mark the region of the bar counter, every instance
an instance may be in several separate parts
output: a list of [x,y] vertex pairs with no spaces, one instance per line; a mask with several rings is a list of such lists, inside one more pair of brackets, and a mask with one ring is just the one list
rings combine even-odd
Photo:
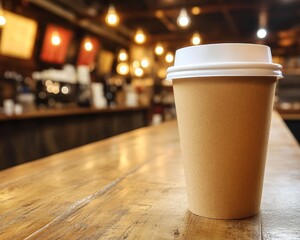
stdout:
[[0,170],[57,153],[110,137],[122,133],[148,125],[149,117],[149,107],[139,106],[141,107],[127,107],[105,108],[100,109],[94,108],[81,108],[77,107],[47,110],[33,111],[19,115],[6,116],[0,113]]
[[74,107],[69,108],[53,109],[38,110],[27,112],[17,115],[9,115],[0,114],[0,122],[6,121],[17,120],[31,119],[42,118],[61,117],[66,116],[82,115],[93,114],[105,113],[118,112],[124,112],[133,111],[144,110],[148,108],[146,107],[138,106],[140,107],[126,107],[104,108],[100,108],[88,107],[84,108]]
[[181,154],[176,121],[170,121],[154,127],[147,127],[136,130],[61,153],[36,161],[20,165],[0,172],[0,239],[300,239],[300,148],[277,113],[274,113],[272,122],[265,178],[261,213],[253,217],[240,220],[217,220],[198,217],[188,211]]

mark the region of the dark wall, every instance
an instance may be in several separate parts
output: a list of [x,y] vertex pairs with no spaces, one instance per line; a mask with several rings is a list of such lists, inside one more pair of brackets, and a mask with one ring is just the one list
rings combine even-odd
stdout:
[[287,125],[294,136],[295,138],[298,142],[300,145],[300,120],[284,120]]

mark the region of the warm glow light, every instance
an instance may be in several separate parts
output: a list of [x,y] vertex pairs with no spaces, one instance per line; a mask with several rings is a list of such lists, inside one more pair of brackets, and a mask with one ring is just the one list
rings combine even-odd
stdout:
[[177,23],[180,27],[185,28],[187,28],[190,24],[191,21],[189,16],[188,16],[187,12],[185,8],[182,8],[180,11],[180,13],[177,19]]
[[48,86],[47,87],[47,92],[52,93],[53,89],[52,85]]
[[61,92],[64,94],[68,94],[70,92],[68,87],[67,86],[63,86],[61,89]]
[[116,69],[118,74],[123,75],[127,75],[129,72],[129,67],[127,63],[122,62],[117,65],[117,69]]
[[158,77],[163,79],[164,78],[166,77],[166,68],[160,68],[159,70],[158,68],[157,75]]
[[144,72],[145,71],[141,68],[139,67],[135,69],[134,72],[137,77],[139,77],[143,76]]
[[166,62],[170,63],[173,62],[174,58],[173,54],[170,52],[168,52],[165,57]]
[[6,23],[6,18],[4,17],[2,4],[1,0],[0,1],[0,27],[4,26]]
[[158,55],[162,55],[164,51],[164,50],[163,46],[159,43],[158,43],[155,48],[155,53]]
[[267,34],[267,30],[263,28],[260,28],[257,32],[257,37],[262,39],[266,37]]
[[135,42],[139,44],[143,44],[146,40],[146,37],[143,31],[141,30],[143,29],[138,29],[136,33],[134,38]]
[[133,68],[137,68],[140,67],[140,64],[138,60],[134,60],[132,64]]
[[52,86],[53,84],[54,83],[50,80],[46,80],[45,84],[48,88],[48,86]]
[[149,60],[147,58],[143,58],[141,61],[141,65],[144,69],[145,68],[149,67]]
[[197,6],[196,6],[192,8],[191,11],[193,15],[199,15],[201,12],[201,8]]
[[6,23],[6,18],[2,15],[0,15],[0,26],[4,26]]
[[55,94],[58,94],[60,91],[60,84],[58,83],[54,83],[52,88],[52,92]]
[[90,39],[86,39],[84,45],[85,50],[87,51],[91,51],[93,49],[93,45]]
[[119,17],[115,9],[115,7],[111,4],[108,9],[105,19],[106,23],[111,26],[113,26],[113,27],[118,25],[119,23]]
[[59,32],[53,32],[51,40],[52,44],[56,46],[60,45],[61,41],[61,39],[58,33]]
[[126,61],[128,59],[128,55],[126,51],[127,50],[121,49],[119,53],[119,56],[118,57],[120,61]]
[[201,42],[201,38],[199,33],[198,32],[194,32],[194,33],[191,39],[191,44],[195,45],[199,45]]

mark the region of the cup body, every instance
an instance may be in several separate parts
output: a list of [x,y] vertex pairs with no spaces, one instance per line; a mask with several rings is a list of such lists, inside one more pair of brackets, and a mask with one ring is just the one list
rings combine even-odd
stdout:
[[205,217],[221,219],[237,219],[252,216],[259,212],[261,199],[265,164],[274,93],[277,80],[277,77],[263,76],[214,76],[210,77],[174,78],[173,83],[180,139],[183,154],[188,202],[188,208],[193,213]]

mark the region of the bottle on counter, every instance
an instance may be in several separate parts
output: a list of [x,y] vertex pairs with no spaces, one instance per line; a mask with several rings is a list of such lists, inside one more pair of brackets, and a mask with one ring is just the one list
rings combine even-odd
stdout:
[[91,84],[92,94],[92,98],[93,106],[97,108],[102,108],[107,107],[107,103],[104,92],[103,84],[101,83],[93,83]]

